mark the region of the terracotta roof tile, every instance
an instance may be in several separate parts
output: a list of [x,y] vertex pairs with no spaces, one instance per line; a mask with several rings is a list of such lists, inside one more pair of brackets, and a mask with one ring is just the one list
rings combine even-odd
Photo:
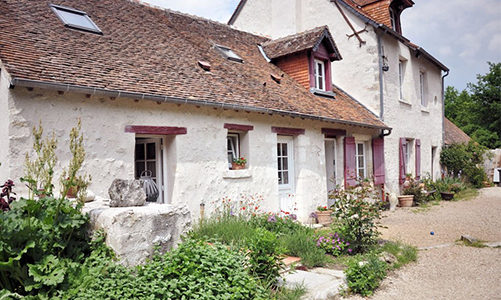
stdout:
[[327,26],[320,26],[322,27],[317,27],[310,30],[277,39],[268,41],[263,44],[263,48],[265,52],[270,59],[278,58],[287,55],[315,48],[325,39],[327,39],[331,51],[335,53],[338,59],[342,59]]
[[[195,99],[204,103],[244,106],[296,114],[310,118],[319,118],[334,122],[347,122],[366,126],[383,128],[387,126],[366,109],[351,100],[319,98],[285,74],[279,85],[269,75],[283,73],[278,67],[266,61],[256,45],[266,43],[268,39],[233,29],[227,25],[175,12],[149,7],[129,0],[0,0],[0,59],[11,77],[47,83],[67,84],[107,90],[170,97],[178,99]],[[102,31],[104,35],[99,35],[66,28],[49,7],[50,3],[66,6],[87,12],[90,17]],[[231,62],[213,47],[217,44],[229,47],[244,59],[244,63]],[[198,61],[208,62],[211,66],[211,72],[206,72],[198,65]]]
[[447,145],[464,143],[468,143],[471,139],[468,135],[447,118],[445,118],[444,123],[444,132],[445,130],[444,143]]

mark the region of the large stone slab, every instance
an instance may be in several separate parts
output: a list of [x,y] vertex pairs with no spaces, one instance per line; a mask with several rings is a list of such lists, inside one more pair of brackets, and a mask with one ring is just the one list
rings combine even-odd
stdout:
[[114,250],[121,263],[128,266],[137,265],[145,262],[147,258],[151,257],[154,252],[155,245],[160,246],[160,251],[164,252],[176,247],[181,240],[181,236],[187,233],[191,226],[191,216],[187,206],[178,206],[167,204],[148,203],[144,206],[136,207],[120,207],[112,208],[108,206],[107,202],[100,201],[87,203],[84,208],[84,212],[88,212],[93,230],[103,229],[106,234],[106,244]]
[[139,180],[131,180],[115,179],[108,190],[110,198],[109,207],[124,207],[141,206],[145,204],[147,196],[143,188],[143,183]]
[[334,270],[323,268],[316,268],[308,271],[297,270],[284,276],[283,278],[285,286],[292,288],[296,286],[301,285],[305,287],[307,291],[305,295],[300,299],[313,300],[336,299],[339,295],[340,289],[345,288],[345,276],[343,271],[339,270]]

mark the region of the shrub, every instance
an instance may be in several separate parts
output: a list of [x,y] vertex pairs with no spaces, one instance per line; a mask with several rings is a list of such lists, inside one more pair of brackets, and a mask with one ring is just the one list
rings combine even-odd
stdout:
[[363,185],[358,187],[344,190],[338,190],[333,192],[330,197],[335,200],[334,207],[334,214],[337,218],[337,223],[333,224],[333,231],[341,235],[345,240],[350,242],[353,252],[358,253],[364,252],[376,244],[379,234],[376,223],[381,217],[381,202],[377,200],[376,192],[371,186]]
[[352,292],[361,294],[363,296],[370,296],[379,285],[382,279],[386,276],[387,268],[387,264],[374,255],[369,255],[369,256],[351,260],[348,264],[348,267],[345,271],[348,287]]
[[274,284],[278,277],[281,264],[280,256],[283,252],[277,239],[276,235],[265,229],[257,228],[253,237],[248,241],[249,257],[250,257],[249,262],[251,265],[251,272],[261,279]]
[[468,144],[456,144],[448,146],[442,149],[440,157],[441,164],[444,165],[453,177],[457,177],[463,174],[471,184],[478,188],[483,187],[483,182],[487,180],[487,177],[482,167],[487,150],[487,148],[471,140]]
[[324,266],[327,262],[328,258],[324,250],[316,246],[315,238],[313,230],[305,227],[303,229],[294,231],[289,234],[279,236],[279,240],[286,254],[293,256],[297,256],[301,258],[301,263],[307,267],[311,267]]
[[296,221],[296,216],[293,214],[284,214],[284,216],[280,216],[279,214],[274,214],[271,213],[267,214],[263,214],[257,215],[251,218],[250,222],[253,227],[258,228],[264,228],[279,235],[289,234],[298,231],[302,231],[306,229],[303,225]]
[[428,202],[428,198],[424,192],[423,193],[423,188],[421,183],[415,179],[411,178],[409,182],[409,186],[403,189],[403,195],[413,195],[415,203],[419,205]]
[[317,247],[322,248],[325,252],[334,256],[338,256],[345,253],[351,253],[353,249],[349,248],[350,243],[346,241],[336,233],[328,233],[330,234],[322,235],[318,236],[316,243]]
[[[97,271],[86,285],[80,286],[80,282],[75,282],[74,289],[66,293],[64,298],[69,299],[174,299],[267,299],[267,292],[249,272],[247,260],[244,255],[233,251],[223,244],[217,243],[210,245],[201,241],[187,240],[176,249],[161,256],[157,255],[150,261],[134,270],[112,263]],[[102,261],[102,258],[93,257],[94,261]]]
[[397,262],[395,262],[392,266],[393,269],[397,269],[404,265],[417,260],[417,248],[413,246],[403,244],[399,242],[386,242],[377,252],[387,252],[393,255],[397,258]]

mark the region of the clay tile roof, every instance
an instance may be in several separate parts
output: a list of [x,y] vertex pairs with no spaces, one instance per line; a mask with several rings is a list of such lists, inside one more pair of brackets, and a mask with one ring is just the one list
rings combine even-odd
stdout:
[[371,4],[376,2],[383,1],[381,0],[352,0],[350,1],[360,6],[363,6]]
[[[90,89],[115,95],[175,102],[196,104],[302,117],[312,119],[378,128],[388,128],[384,123],[355,101],[323,98],[314,95],[285,73],[279,84],[271,78],[270,74],[284,74],[277,66],[266,61],[256,45],[266,43],[268,39],[233,29],[227,25],[171,11],[147,6],[135,1],[121,0],[0,0],[0,62],[9,74],[13,85],[26,86],[30,84],[47,88],[70,87],[86,92]],[[58,4],[86,12],[102,31],[103,35],[94,34],[65,27],[48,5],[54,1]],[[221,45],[230,48],[244,60],[243,64],[228,60],[214,45]],[[199,66],[199,60],[211,65],[210,73]]]
[[316,49],[322,41],[326,40],[330,51],[335,54],[337,60],[341,59],[341,56],[329,31],[327,26],[320,26],[322,27],[317,27],[310,30],[277,39],[266,42],[262,45],[265,52],[271,60],[287,55],[311,49]]
[[444,138],[444,143],[447,145],[455,144],[468,143],[471,139],[468,135],[447,118],[445,118],[444,123],[444,129],[445,133]]

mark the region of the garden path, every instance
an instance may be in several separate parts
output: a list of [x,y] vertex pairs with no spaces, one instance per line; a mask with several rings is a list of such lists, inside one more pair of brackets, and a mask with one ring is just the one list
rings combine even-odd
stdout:
[[[386,212],[382,224],[388,228],[382,230],[384,239],[399,240],[420,247],[418,262],[403,267],[388,276],[371,299],[501,299],[501,248],[477,248],[458,245],[454,242],[466,234],[487,242],[501,242],[501,187],[481,189],[479,196],[472,200],[452,202],[441,202],[440,206],[434,206],[423,212],[415,212],[416,208],[404,209],[398,209],[394,212]],[[354,295],[350,300],[363,298]],[[429,234],[433,231],[434,235]]]

